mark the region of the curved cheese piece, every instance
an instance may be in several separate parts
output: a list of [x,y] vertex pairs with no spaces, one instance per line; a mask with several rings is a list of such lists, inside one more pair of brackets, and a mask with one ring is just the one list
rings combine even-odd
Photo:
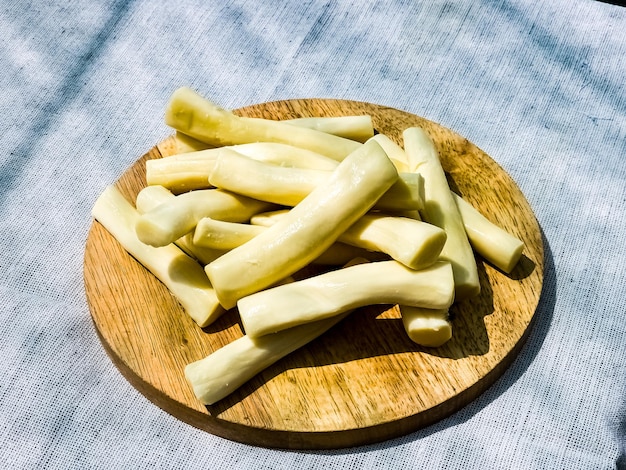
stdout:
[[225,311],[219,303],[216,295],[201,265],[173,244],[157,248],[144,244],[137,238],[134,227],[139,214],[135,209],[114,186],[109,186],[99,197],[92,210],[93,217],[121,244],[124,249],[159,279],[178,300],[190,317],[201,327],[207,326],[220,316]]
[[224,308],[232,308],[240,298],[272,285],[280,279],[295,272],[308,264],[330,247],[343,232],[370,209],[398,178],[397,170],[377,142],[369,141],[351,154],[334,170],[326,181],[318,186],[278,222],[250,241],[232,250],[208,265],[205,269]]
[[379,304],[396,304],[435,309],[448,309],[454,300],[454,282],[450,263],[440,261],[429,267],[419,271],[411,269],[395,261],[382,261],[347,267],[256,293],[240,299],[237,305],[245,332],[249,337],[258,337],[310,322],[328,318],[349,310],[368,305]]
[[339,161],[362,145],[361,143],[316,130],[267,119],[240,117],[217,106],[188,87],[178,88],[172,95],[165,112],[165,123],[188,136],[216,147],[254,142],[279,142],[311,150]]
[[403,133],[406,154],[410,170],[418,172],[424,177],[424,199],[423,219],[445,230],[447,235],[447,240],[441,254],[441,259],[449,261],[452,265],[455,279],[456,293],[456,299],[460,300],[478,295],[480,291],[480,285],[476,263],[472,249],[466,234],[462,219],[451,192],[435,146],[433,142],[422,128],[413,127],[406,129]]

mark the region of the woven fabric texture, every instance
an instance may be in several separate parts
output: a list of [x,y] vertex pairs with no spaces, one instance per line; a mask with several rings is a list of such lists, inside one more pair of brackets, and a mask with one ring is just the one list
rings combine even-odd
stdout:
[[[250,0],[151,2],[129,1],[1,1],[0,18],[0,290],[0,465],[12,469],[178,469],[418,469],[626,469],[626,154],[626,8],[591,0],[449,2],[308,0],[261,2]],[[83,257],[93,204],[100,193],[149,148],[171,133],[163,121],[163,109],[173,90],[186,84],[227,109],[278,99],[318,97],[348,99],[382,104],[426,117],[458,132],[489,154],[512,176],[531,204],[545,237],[546,261],[545,287],[535,326],[521,354],[499,380],[480,397],[447,419],[402,437],[374,445],[334,451],[285,452],[238,444],[193,428],[157,408],[125,380],[104,352],[90,318],[83,281]]]

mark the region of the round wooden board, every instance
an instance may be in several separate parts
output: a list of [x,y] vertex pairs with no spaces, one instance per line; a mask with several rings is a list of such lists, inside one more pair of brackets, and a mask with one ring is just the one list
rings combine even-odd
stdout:
[[[509,276],[478,259],[482,292],[479,297],[456,304],[452,307],[454,336],[445,346],[435,349],[418,347],[405,336],[397,308],[382,306],[360,309],[322,336],[264,371],[231,395],[208,408],[197,401],[183,375],[184,365],[202,358],[243,334],[236,311],[230,311],[204,331],[195,325],[161,283],[128,255],[98,222],[93,222],[86,244],[84,272],[87,299],[98,334],[110,357],[130,383],[159,407],[188,424],[232,440],[259,446],[296,449],[340,448],[377,442],[409,433],[444,418],[469,403],[495,381],[513,361],[527,337],[541,293],[543,278],[543,249],[540,228],[523,194],[502,168],[468,140],[439,125],[409,113],[379,105],[343,100],[309,99],[266,103],[235,110],[236,115],[280,119],[301,117],[371,114],[376,129],[402,144],[402,131],[409,126],[422,126],[435,140],[452,187],[488,217],[522,239],[526,246],[524,257]],[[145,183],[145,160],[175,153],[174,140],[169,138],[148,152],[122,176],[116,185],[131,202]]]

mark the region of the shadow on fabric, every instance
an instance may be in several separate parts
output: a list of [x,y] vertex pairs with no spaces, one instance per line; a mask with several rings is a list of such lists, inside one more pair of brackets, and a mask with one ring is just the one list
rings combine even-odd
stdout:
[[[448,428],[466,422],[509,389],[526,371],[533,362],[541,349],[552,320],[556,299],[556,292],[557,282],[554,262],[551,249],[542,231],[542,236],[544,247],[544,281],[541,295],[530,333],[519,355],[513,362],[509,368],[495,383],[472,402],[450,416],[427,427],[404,436],[375,444],[351,448],[316,452],[330,455],[347,454],[368,450],[390,448],[423,438]],[[626,470],[626,454],[622,454],[616,462],[618,470]]]
[[625,7],[626,5],[626,1],[620,0],[596,0],[602,3],[606,3],[619,6]]

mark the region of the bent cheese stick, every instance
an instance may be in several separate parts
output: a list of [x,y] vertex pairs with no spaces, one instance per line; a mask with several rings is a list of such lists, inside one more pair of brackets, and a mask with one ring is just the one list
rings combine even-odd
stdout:
[[263,226],[229,222],[212,219],[207,217],[200,220],[196,226],[193,235],[193,243],[197,245],[212,248],[229,250],[241,245],[249,241],[266,230]]
[[439,261],[429,267],[419,271],[410,269],[396,261],[382,261],[343,268],[299,281],[259,292],[240,299],[237,304],[244,329],[248,336],[257,337],[309,322],[331,317],[351,309],[374,304],[397,304],[436,309],[447,309],[454,301],[454,281],[451,267],[448,262]]
[[518,262],[522,254],[524,247],[524,242],[490,221],[469,203],[453,192],[453,196],[461,215],[469,241],[475,251],[492,264],[506,273],[510,273]]
[[367,212],[398,178],[397,170],[377,142],[369,141],[351,154],[334,170],[326,181],[317,187],[276,224],[248,242],[230,251],[205,267],[208,275],[224,307],[232,308],[240,298],[267,287],[280,279],[297,271],[319,256],[334,243],[341,233]]
[[431,265],[437,260],[446,241],[447,237],[445,231],[431,224],[405,217],[398,217],[381,214],[366,214],[345,231],[339,239],[343,243],[385,253],[395,260],[400,262],[406,266],[416,270],[422,269]]
[[283,205],[294,206],[304,199],[314,188],[324,182],[329,173],[312,171],[300,168],[289,168],[256,161],[227,148],[222,148],[218,156],[214,167],[209,177],[209,183],[216,187],[257,199]]
[[[146,180],[148,185],[162,185],[177,194],[191,190],[210,188],[209,177],[214,168],[216,159],[223,148],[213,148],[203,150],[177,154],[162,158],[146,160]],[[338,165],[337,161],[311,151],[279,143],[256,142],[248,144],[235,145],[228,148],[254,160],[289,167],[314,169],[331,171]]]
[[[175,195],[166,188],[158,185],[144,187],[138,194],[135,204],[140,214],[146,213],[161,204],[176,197]],[[193,242],[193,237],[194,233],[190,232],[177,239],[174,243],[185,252],[199,261],[203,266],[211,262],[223,254],[227,251],[223,249],[216,249],[198,245]]]
[[[294,206],[298,203],[316,187],[320,185],[330,177],[332,171],[287,167],[270,164],[254,160],[240,154],[228,148],[223,148],[218,156],[209,178],[210,184],[216,187],[257,199],[289,206]],[[399,175],[398,179],[375,204],[374,209],[396,211],[418,209],[422,207],[423,195],[423,184],[421,176],[415,173],[405,173]]]
[[346,156],[360,147],[361,143],[315,130],[266,119],[242,117],[237,116],[231,112],[217,106],[188,87],[182,87],[175,91],[172,95],[165,112],[165,123],[180,132],[216,147],[254,142],[279,142],[311,150],[339,161],[343,160]]
[[454,274],[456,290],[456,299],[460,300],[478,295],[480,291],[480,286],[476,262],[457,206],[451,192],[436,149],[433,142],[423,129],[415,127],[406,129],[403,133],[406,153],[410,170],[418,172],[424,177],[424,201],[423,216],[424,220],[445,230],[447,234],[447,240],[441,254],[441,259],[450,261]]
[[[209,177],[215,165],[215,160],[224,147],[220,147],[181,153],[162,158],[156,158],[146,161],[146,182],[150,185],[161,185],[176,193],[198,189],[206,189],[210,188]],[[255,160],[282,166],[332,171],[340,162],[314,152],[289,145],[270,142],[255,142],[248,144],[234,145],[228,148]]]
[[[281,120],[280,122],[301,127],[304,127],[363,143],[373,136],[374,132],[371,116],[367,115],[355,115],[353,116],[346,116],[330,117],[324,116]],[[183,153],[206,149],[212,146],[184,134],[180,131],[176,131],[175,136],[178,152]]]
[[[352,312],[347,311],[342,314],[326,319],[292,328],[258,338],[252,338],[246,335],[218,349],[205,358],[189,364],[185,367],[185,377],[190,384],[197,398],[204,404],[213,404],[231,393],[266,368],[324,333]],[[364,259],[356,258],[349,261],[347,266],[368,262]]]
[[142,242],[154,246],[162,246],[172,243],[184,235],[192,231],[199,220],[204,217],[211,217],[221,220],[237,222],[247,221],[253,215],[274,206],[266,202],[259,201],[240,195],[218,189],[208,189],[187,192],[177,196],[140,216],[136,226],[137,235]]
[[405,331],[411,340],[417,344],[427,347],[438,347],[446,343],[452,336],[452,325],[449,319],[449,313],[448,309],[431,309],[401,305],[399,308],[401,313],[401,317]]
[[[446,233],[436,226],[407,217],[391,216],[380,213],[370,213],[363,216],[339,236],[338,241],[350,245],[368,250],[387,254],[392,258],[413,269],[422,269],[432,264],[437,260],[446,241]],[[251,218],[251,225],[271,226],[285,214],[285,209],[271,212],[257,214]]]
[[204,150],[184,153],[161,158],[147,160],[145,163],[146,173],[146,182],[148,186],[157,185],[162,186],[177,194],[193,190],[211,188],[207,178],[215,165],[215,161],[217,154],[215,149]]
[[[193,233],[193,246],[197,249],[221,252],[237,247],[250,240],[266,230],[265,226],[219,221],[205,217],[199,221]],[[364,258],[370,261],[389,259],[383,253],[375,252],[343,243],[335,242],[323,254],[311,261],[312,264],[336,266],[343,265],[355,258]],[[211,261],[217,258],[215,256]]]
[[144,244],[137,238],[134,227],[139,214],[135,209],[114,186],[109,186],[99,197],[92,210],[93,217],[121,244],[124,249],[159,279],[178,300],[184,309],[197,324],[202,327],[209,325],[224,312],[210,283],[201,265],[187,255],[176,246],[170,245],[156,248]]
[[[519,260],[524,248],[523,242],[489,220],[465,200],[456,194],[452,193],[460,213],[468,239],[473,249],[489,262],[506,273],[510,273]],[[409,171],[407,156],[403,148],[398,145],[384,134],[377,134],[374,138],[383,148],[395,165],[399,172],[405,172]]]
[[222,347],[203,359],[188,364],[185,368],[185,377],[190,384],[197,398],[204,404],[213,404],[227,396],[272,364],[308,343],[324,333],[348,315],[350,311],[344,314],[324,320],[303,325],[259,338],[252,338],[245,335]]

